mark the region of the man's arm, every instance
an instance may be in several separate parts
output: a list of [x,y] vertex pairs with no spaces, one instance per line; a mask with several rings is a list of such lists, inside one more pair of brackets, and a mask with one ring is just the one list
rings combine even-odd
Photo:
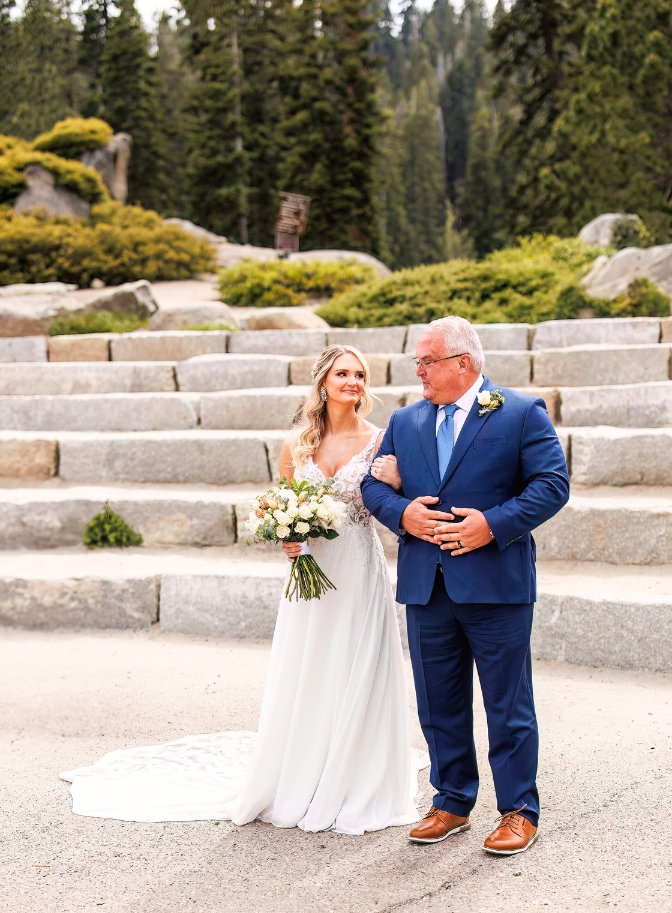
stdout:
[[[374,478],[370,470],[361,482],[362,497],[365,505],[372,515],[395,534],[399,533],[402,514],[411,501],[399,494],[390,486]],[[393,414],[376,456],[394,455],[393,429],[395,414]]]
[[521,450],[520,463],[525,487],[522,493],[501,505],[485,511],[484,515],[493,533],[500,551],[516,539],[530,532],[555,515],[569,500],[569,476],[562,448],[542,400],[535,400],[528,408],[521,437]]

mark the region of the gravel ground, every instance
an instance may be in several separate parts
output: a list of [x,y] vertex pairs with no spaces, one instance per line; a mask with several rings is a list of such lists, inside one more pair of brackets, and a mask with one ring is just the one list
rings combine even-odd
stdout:
[[[0,810],[0,909],[5,913],[67,913],[100,909],[120,913],[239,913],[346,913],[431,913],[485,913],[539,909],[595,911],[606,909],[672,911],[672,677],[535,662],[535,682],[542,737],[539,783],[542,796],[542,827],[539,842],[528,853],[507,859],[489,857],[479,849],[496,813],[488,768],[484,714],[477,709],[477,739],[484,780],[471,831],[433,847],[411,846],[400,828],[357,838],[279,829],[257,822],[239,829],[228,822],[137,824],[72,816],[68,786],[56,778],[59,771],[86,764],[115,748],[170,740],[191,733],[255,727],[270,645],[144,632],[27,632],[4,629],[0,633],[0,736],[3,786]],[[423,806],[430,793],[425,771],[422,781]],[[415,744],[423,745],[416,725]]]

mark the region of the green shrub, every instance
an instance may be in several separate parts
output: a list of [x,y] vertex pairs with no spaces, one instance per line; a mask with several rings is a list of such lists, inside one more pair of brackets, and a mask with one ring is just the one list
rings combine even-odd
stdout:
[[197,325],[192,325],[182,328],[187,331],[225,331],[234,332],[238,331],[238,328],[225,323],[219,322],[221,323],[208,323]]
[[273,306],[292,306],[303,305],[308,298],[326,298],[343,293],[354,286],[369,282],[375,278],[376,272],[372,266],[360,263],[354,259],[333,262],[303,261],[291,261],[279,259],[267,261],[244,260],[232,267],[221,271],[219,275],[219,286],[222,299],[231,305],[264,307]]
[[83,542],[88,548],[109,547],[119,547],[138,546],[143,543],[143,537],[129,526],[120,516],[110,510],[108,502],[103,504],[103,512],[95,515],[88,524],[84,533]]
[[28,141],[15,137],[0,134],[0,156],[4,156],[8,152],[13,150],[20,151],[30,151],[31,145]]
[[106,146],[112,138],[114,130],[105,122],[97,118],[86,118],[70,117],[56,123],[51,130],[38,136],[33,143],[33,149],[40,151],[47,151],[63,157],[73,159],[78,158],[85,152]]
[[615,224],[613,229],[611,246],[618,250],[628,247],[644,248],[653,245],[653,238],[641,219],[620,218]]
[[579,280],[588,270],[591,262],[601,251],[576,239],[561,239],[554,237],[535,236],[523,240],[516,246],[497,251],[481,261],[454,260],[441,264],[400,271],[387,278],[351,290],[318,309],[317,313],[333,326],[384,326],[426,322],[453,313],[477,323],[513,322],[535,323],[543,320],[575,318],[582,309],[592,308],[596,316],[619,316],[644,312],[668,313],[669,301],[650,283],[645,287],[631,288],[625,296],[610,302],[590,298],[579,284]]
[[92,208],[91,217],[86,221],[63,217],[50,217],[43,213],[19,215],[9,210],[0,210],[0,285],[28,282],[64,281],[88,288],[93,278],[99,278],[110,286],[143,278],[150,281],[189,278],[212,268],[213,251],[209,244],[172,225],[165,225],[157,213],[134,207],[125,207],[111,201]]
[[49,326],[48,332],[50,336],[85,334],[94,333],[124,333],[131,332],[147,325],[148,320],[143,320],[136,315],[131,313],[100,311],[94,311],[83,314],[64,316],[55,319]]
[[101,203],[109,199],[109,194],[98,172],[85,166],[80,162],[60,157],[52,153],[35,151],[16,146],[0,155],[0,204],[11,204],[27,185],[23,173],[26,167],[31,164],[39,164],[55,175],[57,184],[76,193],[91,204]]

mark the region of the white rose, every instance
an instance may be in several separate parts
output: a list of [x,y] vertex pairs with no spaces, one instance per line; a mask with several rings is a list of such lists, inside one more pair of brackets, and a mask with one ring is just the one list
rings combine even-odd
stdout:
[[298,511],[298,515],[304,520],[310,519],[313,514],[313,508],[309,502],[303,502],[300,506]]
[[273,511],[274,517],[280,525],[284,526],[289,523],[290,519],[286,512],[280,509]]
[[307,534],[310,530],[310,525],[305,522],[298,522],[295,526],[296,532],[300,534]]
[[331,527],[336,530],[338,530],[342,527],[343,521],[338,517],[335,518],[331,520]]
[[482,391],[477,394],[477,400],[480,406],[485,406],[490,403],[491,395],[489,391]]
[[316,516],[322,520],[326,520],[329,519],[330,513],[327,507],[320,505],[316,511]]
[[261,520],[252,513],[245,523],[245,527],[254,535],[261,524]]
[[290,527],[283,525],[279,525],[276,530],[276,534],[279,539],[283,539],[287,538],[290,534]]
[[299,514],[298,506],[294,505],[290,505],[286,510],[287,515],[290,520],[294,520]]

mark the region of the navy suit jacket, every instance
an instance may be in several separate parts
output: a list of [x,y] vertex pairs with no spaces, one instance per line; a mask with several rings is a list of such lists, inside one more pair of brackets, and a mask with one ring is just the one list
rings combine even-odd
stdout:
[[464,555],[453,557],[451,552],[406,533],[399,535],[397,601],[403,604],[427,604],[435,581],[437,562],[442,564],[447,593],[455,603],[527,604],[536,600],[535,545],[530,532],[557,513],[569,498],[568,470],[560,442],[541,399],[509,389],[497,388],[485,377],[481,390],[502,389],[504,404],[480,417],[476,400],[461,429],[443,480],[439,476],[436,436],[437,406],[424,400],[394,412],[377,455],[395,454],[402,481],[401,494],[368,473],[361,485],[364,504],[382,524],[399,534],[401,515],[409,503],[419,496],[439,496],[440,502],[430,508],[448,512],[453,507],[475,508],[483,512],[495,537],[491,543]]

